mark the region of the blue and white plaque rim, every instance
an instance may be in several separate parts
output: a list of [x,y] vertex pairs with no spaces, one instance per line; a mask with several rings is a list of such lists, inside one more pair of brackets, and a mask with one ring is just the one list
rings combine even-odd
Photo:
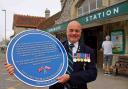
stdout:
[[6,54],[7,62],[8,63],[13,65],[15,70],[14,71],[14,75],[21,81],[28,85],[36,87],[43,87],[50,86],[58,82],[56,79],[58,77],[62,75],[67,71],[68,63],[68,59],[67,54],[65,49],[59,40],[47,32],[36,29],[31,29],[22,32],[18,34],[12,39],[8,45]]

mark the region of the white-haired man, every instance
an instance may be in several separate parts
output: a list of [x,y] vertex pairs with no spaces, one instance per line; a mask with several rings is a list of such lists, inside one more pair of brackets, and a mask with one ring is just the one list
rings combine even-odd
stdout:
[[111,73],[112,57],[113,58],[112,52],[113,44],[111,40],[110,42],[110,36],[108,35],[107,34],[106,39],[107,40],[103,41],[102,46],[104,55],[103,66],[105,76],[106,74],[110,75]]

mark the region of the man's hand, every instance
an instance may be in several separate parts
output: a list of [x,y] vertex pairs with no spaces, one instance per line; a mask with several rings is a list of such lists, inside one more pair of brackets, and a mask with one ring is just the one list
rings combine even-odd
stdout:
[[70,78],[71,77],[67,74],[65,74],[57,78],[58,82],[62,84],[66,83]]
[[13,75],[14,73],[14,69],[12,65],[11,64],[7,64],[6,62],[5,67],[7,71],[8,71],[9,75]]

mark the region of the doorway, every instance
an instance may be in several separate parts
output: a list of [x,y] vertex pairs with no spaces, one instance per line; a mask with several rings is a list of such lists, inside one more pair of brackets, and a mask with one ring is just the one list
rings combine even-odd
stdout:
[[98,67],[102,67],[103,61],[103,52],[100,51],[101,45],[102,45],[103,37],[103,26],[97,26],[95,27],[87,28],[84,30],[83,28],[83,38],[84,44],[85,44],[90,47],[94,50],[96,62]]

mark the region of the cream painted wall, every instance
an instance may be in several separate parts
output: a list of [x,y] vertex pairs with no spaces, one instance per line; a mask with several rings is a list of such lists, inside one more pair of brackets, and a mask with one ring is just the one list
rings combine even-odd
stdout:
[[14,27],[14,33],[15,35],[23,31],[27,30],[27,28],[21,27]]

